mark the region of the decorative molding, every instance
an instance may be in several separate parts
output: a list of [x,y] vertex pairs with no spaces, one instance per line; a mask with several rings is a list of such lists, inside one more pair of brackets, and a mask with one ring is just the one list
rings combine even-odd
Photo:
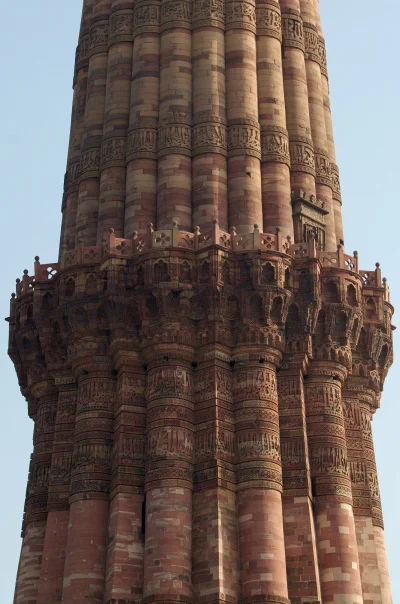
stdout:
[[191,157],[192,141],[192,131],[191,127],[185,124],[180,124],[171,124],[161,125],[158,132],[158,157],[171,154],[182,154]]
[[193,7],[192,23],[193,29],[200,27],[206,27],[210,26],[219,28],[223,30],[225,29],[225,4],[224,0],[194,0]]
[[261,159],[261,144],[260,127],[257,121],[236,120],[230,122],[228,125],[228,149],[230,157],[241,155],[250,155]]
[[290,166],[289,137],[286,129],[276,126],[271,125],[269,126],[261,126],[261,144],[262,162],[274,162],[283,163]]
[[203,123],[197,124],[193,127],[192,138],[193,154],[194,156],[202,153],[220,153],[227,156],[227,130],[226,126],[220,123],[215,123],[209,122],[207,123]]
[[147,33],[159,33],[160,9],[160,3],[153,0],[140,0],[135,4],[134,11],[134,16],[133,33],[134,37],[140,34]]
[[332,188],[331,164],[327,153],[323,150],[316,148],[315,151],[315,157],[316,179],[316,183],[328,186],[328,187]]
[[160,14],[160,32],[166,31],[168,29],[181,28],[191,30],[191,3],[186,0],[162,0]]
[[303,21],[300,15],[297,11],[287,9],[282,14],[283,47],[286,48],[296,48],[305,52],[304,32],[303,27]]
[[305,45],[306,59],[311,60],[320,64],[321,60],[319,52],[319,46],[320,42],[317,28],[313,25],[309,23],[304,22],[304,39]]
[[133,9],[124,9],[115,11],[111,14],[109,24],[109,37],[108,42],[109,46],[116,43],[123,42],[132,42],[133,29],[134,25],[134,18]]
[[225,20],[225,30],[229,31],[233,29],[237,29],[248,30],[255,34],[256,32],[256,14],[255,3],[251,1],[239,0],[227,0],[225,9],[226,13]]
[[151,126],[147,127],[143,126],[144,127],[135,127],[130,129],[128,133],[127,146],[127,162],[136,159],[157,159],[157,128]]
[[256,12],[257,34],[259,36],[268,36],[273,37],[282,42],[282,21],[280,8],[278,3],[273,0],[264,0],[263,2],[257,1],[256,6]]
[[111,137],[111,136],[103,140],[101,151],[101,168],[104,169],[110,167],[116,166],[120,166],[124,167],[126,163],[126,137],[118,136],[120,137]]
[[291,164],[291,168],[293,172],[303,172],[311,174],[315,177],[316,173],[313,143],[311,139],[299,136],[291,136],[289,140],[289,144]]

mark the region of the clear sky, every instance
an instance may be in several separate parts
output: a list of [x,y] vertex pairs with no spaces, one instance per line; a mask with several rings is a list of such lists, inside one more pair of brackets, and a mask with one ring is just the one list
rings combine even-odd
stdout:
[[[2,92],[0,96],[1,134],[0,138],[1,212],[5,245],[3,249],[4,272],[0,282],[0,317],[8,317],[10,292],[26,267],[32,272],[34,255],[39,255],[44,263],[54,261],[57,257],[62,189],[68,141],[73,67],[82,0],[24,0],[8,2],[2,0],[1,4],[3,29],[0,42],[2,61]],[[398,24],[400,20],[400,4],[398,0],[385,0],[383,11],[375,0],[320,0],[324,32],[326,38],[336,145],[342,183],[346,249],[348,253],[359,250],[361,269],[373,270],[378,260],[391,287],[392,301],[400,313],[399,242],[400,217],[398,192],[400,124],[399,117],[400,81],[398,63]],[[30,453],[32,449],[32,424],[27,415],[26,403],[20,394],[14,369],[6,354],[8,332],[7,323],[0,322],[0,373],[2,377],[1,429],[0,444],[1,484],[0,510],[2,546],[0,550],[0,604],[11,604],[21,542],[19,538]],[[400,524],[398,516],[400,505],[399,433],[400,411],[398,395],[400,388],[400,353],[386,383],[381,407],[374,421],[375,443],[384,513],[394,602],[400,602]]]

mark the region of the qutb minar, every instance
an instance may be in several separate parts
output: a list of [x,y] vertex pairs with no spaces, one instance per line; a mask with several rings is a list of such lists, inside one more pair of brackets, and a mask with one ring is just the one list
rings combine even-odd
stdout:
[[390,604],[391,595],[371,424],[392,358],[392,313],[387,285],[378,263],[373,270],[361,270],[357,253],[346,254],[342,229],[340,184],[333,139],[324,42],[316,0],[85,0],[75,66],[72,123],[62,208],[62,228],[58,261],[47,265],[36,259],[32,276],[26,269],[11,300],[9,349],[35,429],[22,531],[23,541],[14,604],[254,604]]

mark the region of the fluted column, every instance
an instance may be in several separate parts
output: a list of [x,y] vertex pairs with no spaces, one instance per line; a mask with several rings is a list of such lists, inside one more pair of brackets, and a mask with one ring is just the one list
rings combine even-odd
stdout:
[[192,230],[192,207],[191,203],[192,187],[191,162],[192,138],[192,69],[191,0],[180,0],[179,4],[171,0],[162,0],[160,16],[160,90],[158,145],[157,217],[157,228],[170,228],[173,221],[177,221],[182,230]]
[[330,105],[329,87],[327,66],[325,42],[324,38],[322,37],[321,22],[319,10],[319,0],[314,0],[314,8],[319,41],[318,51],[320,62],[323,96],[326,132],[327,132],[328,153],[330,162],[332,187],[333,191],[333,202],[335,218],[335,228],[337,243],[344,241],[342,217],[342,203],[339,170],[337,164],[334,140],[332,117]]
[[145,485],[146,495],[146,509],[143,601],[192,602],[192,501],[193,479],[193,415],[194,411],[193,396],[193,382],[191,365],[192,351],[181,346],[181,350],[172,352],[170,346],[158,345],[148,357],[147,406],[147,440]]
[[376,604],[390,602],[390,588],[387,562],[382,577],[380,538],[376,539],[376,530],[383,530],[382,514],[372,433],[372,416],[376,407],[376,395],[373,390],[363,384],[366,378],[349,377],[346,382],[343,394],[343,402],[350,468],[354,506],[354,512],[360,563],[360,569],[364,601],[372,601]]
[[134,231],[145,233],[149,223],[156,224],[157,216],[157,133],[159,113],[160,44],[159,29],[160,7],[160,0],[138,0],[134,6],[134,34],[133,64],[127,156],[125,219],[125,237],[131,237]]
[[55,378],[55,382],[59,389],[49,483],[48,498],[48,513],[44,543],[39,590],[37,604],[46,604],[59,601],[63,586],[65,555],[68,534],[69,514],[69,498],[76,405],[76,389],[75,380],[72,376],[62,375]]
[[37,407],[33,440],[34,448],[31,460],[24,520],[23,527],[23,541],[15,595],[15,604],[29,604],[38,602],[39,589],[42,578],[42,563],[45,541],[47,515],[48,489],[57,405],[57,391],[52,380],[44,380],[31,387],[28,395],[32,405]]
[[107,77],[109,20],[111,0],[95,0],[90,30],[90,36],[88,56],[89,60],[87,92],[84,126],[84,131],[81,148],[81,156],[76,229],[76,241],[82,240],[87,245],[95,245],[97,238],[97,225],[100,187],[100,171],[101,149],[104,124],[104,115]]
[[[78,395],[70,499],[70,513],[63,586],[62,604],[78,604],[84,599],[87,604],[99,604],[103,602],[105,579],[106,547],[108,522],[113,420],[114,412],[115,380],[108,357],[97,356],[91,361],[76,360],[75,370],[78,376]],[[95,348],[92,342],[83,342],[78,344],[81,349],[88,347],[87,351],[92,353]]]
[[227,360],[221,360],[221,350],[206,350],[198,356],[205,357],[199,364],[194,375],[196,400],[195,423],[196,430],[195,443],[195,463],[193,505],[193,590],[195,602],[202,602],[206,597],[208,602],[218,603],[222,601],[237,602],[239,597],[238,538],[237,530],[234,455],[234,427],[232,377],[232,371]]
[[105,602],[113,602],[121,599],[140,598],[143,590],[143,563],[144,549],[143,516],[144,492],[144,460],[146,417],[145,398],[145,374],[136,352],[121,352],[116,355],[115,366],[118,371],[117,392],[114,420],[112,483],[108,534]]
[[46,526],[46,520],[35,520],[27,522],[23,534],[23,539],[17,577],[14,604],[31,604],[32,602],[36,604],[40,579],[42,556]]
[[252,232],[256,223],[260,228],[263,223],[261,184],[261,168],[260,164],[261,154],[260,131],[258,116],[256,26],[255,0],[248,0],[239,5],[233,0],[228,0],[226,4],[225,35],[227,105],[228,133],[228,191],[229,227],[236,227],[238,233]]
[[278,377],[279,415],[283,480],[283,515],[289,600],[294,603],[306,597],[311,601],[321,602],[321,595],[316,536],[312,500],[310,468],[309,462],[303,373],[308,369],[304,354],[284,358]]
[[325,248],[329,251],[336,251],[335,216],[332,189],[331,173],[325,117],[324,100],[319,51],[319,38],[314,7],[314,0],[300,0],[304,31],[305,51],[305,60],[310,118],[312,138],[314,146],[316,175],[316,190],[317,198],[325,203],[325,209],[329,211],[325,218],[326,223]]
[[306,383],[306,402],[309,451],[315,508],[322,597],[324,604],[333,604],[338,601],[350,604],[363,604],[356,534],[352,503],[352,498],[341,392],[346,373],[345,367],[332,361],[312,361]]
[[292,190],[302,190],[315,196],[315,165],[314,148],[311,133],[305,60],[305,48],[303,22],[300,11],[300,0],[280,0],[282,16],[283,42],[283,68],[287,125],[289,136],[289,140],[291,164],[291,182]]
[[263,227],[265,232],[274,233],[276,229],[280,228],[284,237],[293,236],[293,225],[291,201],[290,167],[289,143],[286,122],[285,100],[282,67],[282,26],[280,9],[278,0],[257,0],[256,5],[257,31],[257,66],[259,117],[261,132],[261,145],[262,161],[261,165],[262,185]]
[[278,401],[276,373],[276,364],[279,360],[279,352],[271,350],[266,351],[264,347],[258,350],[253,346],[235,350],[234,391],[237,497],[240,568],[241,602],[250,604],[256,598],[258,602],[289,602],[288,597],[282,505],[282,473],[280,447]]
[[374,537],[377,560],[381,584],[382,602],[386,602],[389,604],[393,604],[392,595],[388,562],[383,527],[376,525],[374,527]]
[[193,158],[192,163],[193,185],[193,226],[210,228],[214,219],[218,220],[221,229],[228,230],[227,173],[227,158],[225,61],[224,5],[222,1],[213,4],[195,0],[193,6],[192,22],[193,86]]
[[97,241],[100,245],[104,235],[110,228],[114,228],[117,237],[124,237],[124,218],[126,183],[126,146],[129,121],[133,45],[132,41],[133,29],[133,0],[114,0],[112,4],[109,25],[107,78],[103,137],[101,151],[101,172]]
[[73,248],[75,243],[76,217],[78,201],[78,191],[80,168],[80,161],[81,147],[84,128],[84,122],[86,103],[88,75],[88,56],[90,29],[94,0],[84,0],[79,40],[76,52],[76,57],[74,79],[74,92],[69,147],[64,187],[63,206],[63,223],[60,241],[60,254],[64,245],[68,249]]

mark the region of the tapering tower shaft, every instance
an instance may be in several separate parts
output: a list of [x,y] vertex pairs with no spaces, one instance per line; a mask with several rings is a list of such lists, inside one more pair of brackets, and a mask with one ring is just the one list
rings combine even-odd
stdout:
[[236,3],[218,3],[207,8],[197,1],[183,1],[178,9],[166,0],[141,1],[136,5],[118,0],[85,0],[74,82],[74,105],[65,189],[60,253],[81,241],[88,245],[101,245],[105,234],[112,227],[117,235],[130,237],[136,231],[143,233],[150,222],[159,228],[166,228],[175,221],[185,231],[210,227],[214,219],[226,230],[234,228],[243,235],[252,231],[255,223],[266,232],[278,230],[299,244],[314,235],[321,250],[334,251],[343,238],[341,222],[341,204],[330,113],[325,54],[317,0],[263,0],[244,2],[239,9]]
[[22,532],[23,540],[14,604],[220,604],[391,603],[377,472],[370,425],[393,355],[390,297],[378,263],[373,271],[360,270],[358,253],[344,253],[340,189],[333,139],[324,44],[317,0],[85,0],[76,59],[72,121],[65,184],[59,262],[43,265],[37,256],[32,277],[26,269],[11,300],[9,350],[35,429]]

